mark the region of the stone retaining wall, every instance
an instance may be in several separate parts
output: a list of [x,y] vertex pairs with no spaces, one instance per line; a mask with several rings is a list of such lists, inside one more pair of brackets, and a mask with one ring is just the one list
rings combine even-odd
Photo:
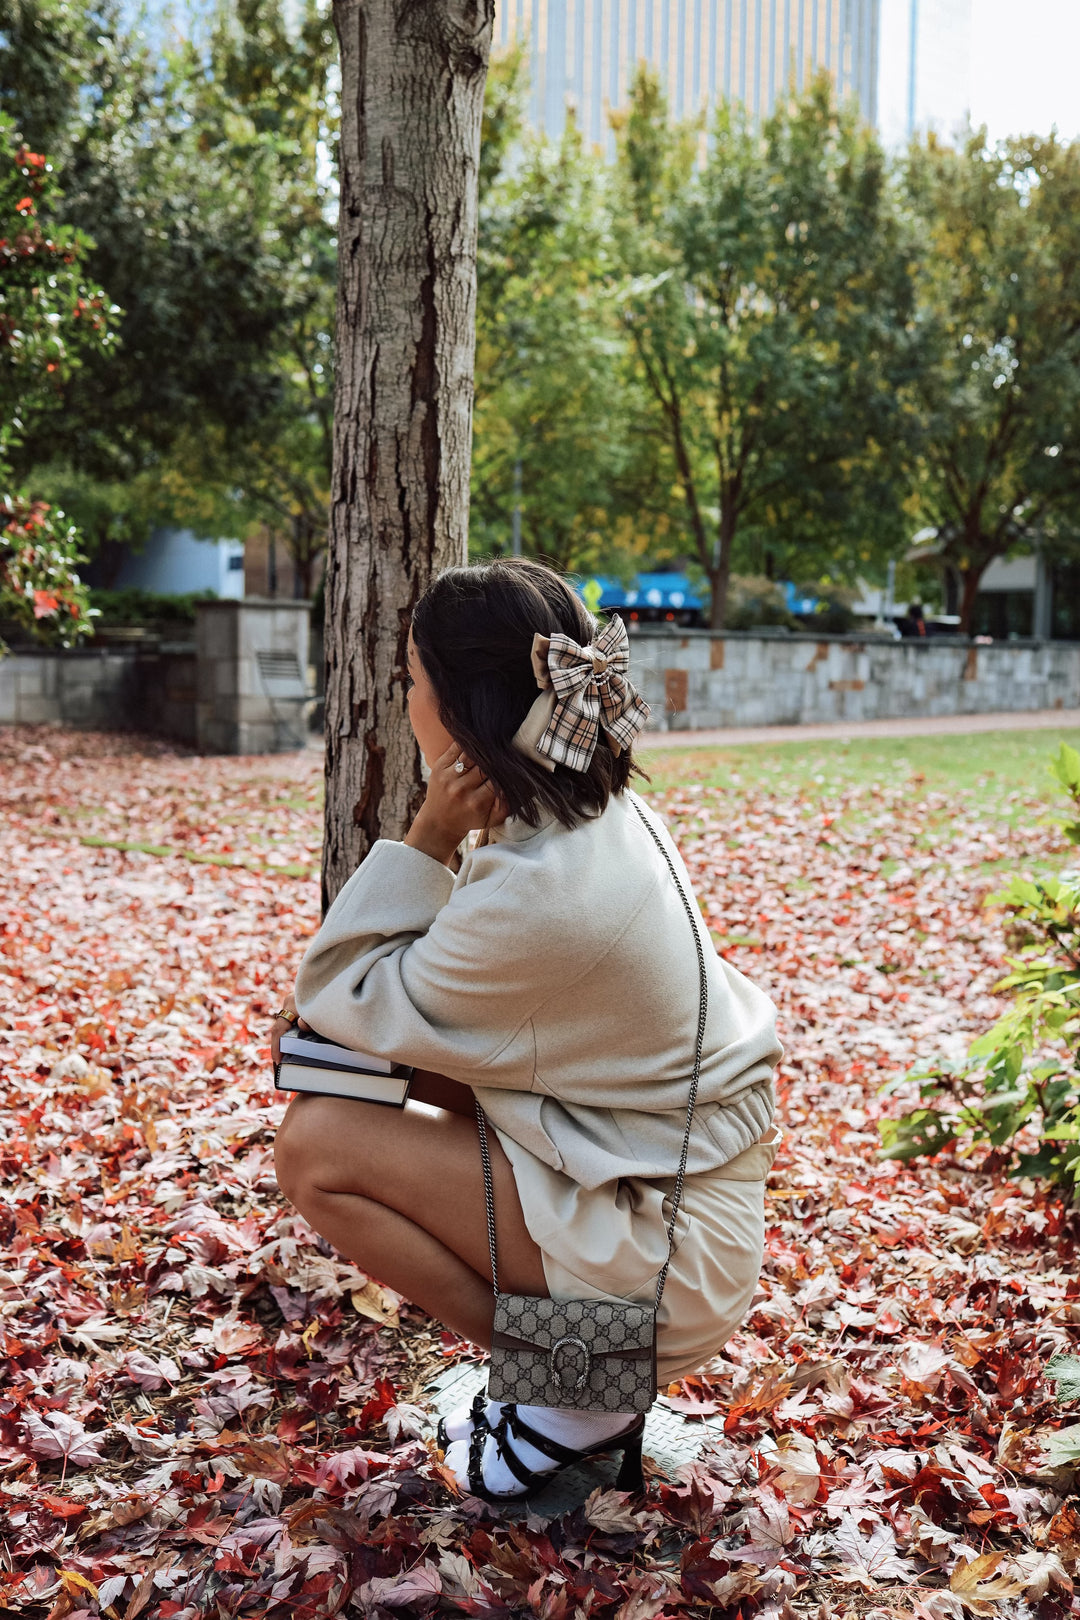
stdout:
[[207,753],[272,753],[305,747],[308,706],[307,639],[310,603],[249,600],[199,603],[193,642],[181,644],[156,643],[72,650],[23,650],[0,659],[0,724],[60,724],[89,729],[140,731],[188,743]]
[[140,688],[139,699],[134,709],[135,729],[166,737],[192,745],[197,744],[196,711],[197,662],[194,647],[165,647],[139,654],[137,676]]
[[60,723],[78,728],[145,731],[195,744],[195,651],[194,644],[158,647],[19,652],[0,658],[0,724]]
[[761,635],[752,632],[638,631],[631,637],[631,675],[652,708],[651,730],[709,729],[1080,707],[1080,643],[1044,642],[977,644],[956,637],[898,641],[850,636]]
[[[687,730],[1080,707],[1080,643],[1048,642],[977,644],[950,638],[900,642],[862,638],[695,631],[636,631],[631,639],[631,673],[653,710],[651,729]],[[287,669],[307,670],[308,604],[252,601],[206,603],[200,608],[197,645],[18,653],[0,660],[0,724],[49,722],[89,728],[139,730],[175,738],[209,753],[274,752],[303,747],[309,698]]]

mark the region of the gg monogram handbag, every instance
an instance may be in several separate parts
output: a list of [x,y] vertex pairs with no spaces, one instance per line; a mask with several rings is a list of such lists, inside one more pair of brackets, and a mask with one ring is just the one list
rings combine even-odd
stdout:
[[663,842],[635,804],[635,810],[663,856],[680,895],[694,934],[700,977],[700,1000],[694,1064],[681,1157],[673,1191],[667,1258],[660,1273],[652,1306],[623,1301],[580,1300],[558,1301],[545,1297],[503,1294],[499,1292],[491,1164],[484,1111],[476,1102],[484,1174],[488,1233],[496,1303],[487,1395],[489,1400],[597,1412],[648,1412],[656,1395],[656,1323],[674,1244],[674,1232],[681,1199],[700,1070],[707,1013],[707,982],[704,952],[694,911]]

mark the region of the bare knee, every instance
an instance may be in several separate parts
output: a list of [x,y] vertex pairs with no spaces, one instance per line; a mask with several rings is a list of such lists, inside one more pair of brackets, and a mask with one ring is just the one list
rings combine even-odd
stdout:
[[294,1097],[275,1135],[274,1144],[275,1171],[281,1192],[298,1208],[318,1186],[320,1173],[326,1162],[326,1144],[333,1140],[334,1118],[336,1112],[335,1099],[308,1094],[301,1094]]

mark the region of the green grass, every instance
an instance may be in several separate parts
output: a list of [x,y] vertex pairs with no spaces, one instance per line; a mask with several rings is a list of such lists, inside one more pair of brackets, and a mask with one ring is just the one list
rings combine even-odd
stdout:
[[310,878],[317,875],[317,869],[306,864],[291,863],[272,866],[222,853],[194,851],[181,847],[158,845],[140,841],[113,839],[94,835],[82,835],[77,841],[84,846],[117,850],[126,853],[139,853],[158,858],[178,858],[194,863],[244,869],[265,875]]
[[1080,747],[1080,731],[1074,728],[915,737],[839,739],[746,744],[740,747],[696,747],[649,750],[647,741],[638,754],[657,791],[693,784],[783,793],[800,792],[825,799],[851,787],[911,785],[921,796],[934,791],[969,794],[978,803],[999,810],[1006,821],[1023,813],[1022,801],[1037,797],[1051,804],[1061,793],[1047,766],[1063,741]]

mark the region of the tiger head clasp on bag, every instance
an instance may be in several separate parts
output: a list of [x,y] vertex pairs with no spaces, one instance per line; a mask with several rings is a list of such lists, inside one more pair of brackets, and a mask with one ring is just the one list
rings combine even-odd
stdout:
[[[585,1386],[591,1367],[592,1358],[588,1345],[577,1335],[563,1335],[552,1347],[549,1361],[551,1381],[562,1395],[579,1394]],[[563,1371],[558,1361],[558,1352],[565,1346],[574,1346],[582,1352],[584,1357],[584,1368],[574,1383],[569,1385],[564,1379]]]

